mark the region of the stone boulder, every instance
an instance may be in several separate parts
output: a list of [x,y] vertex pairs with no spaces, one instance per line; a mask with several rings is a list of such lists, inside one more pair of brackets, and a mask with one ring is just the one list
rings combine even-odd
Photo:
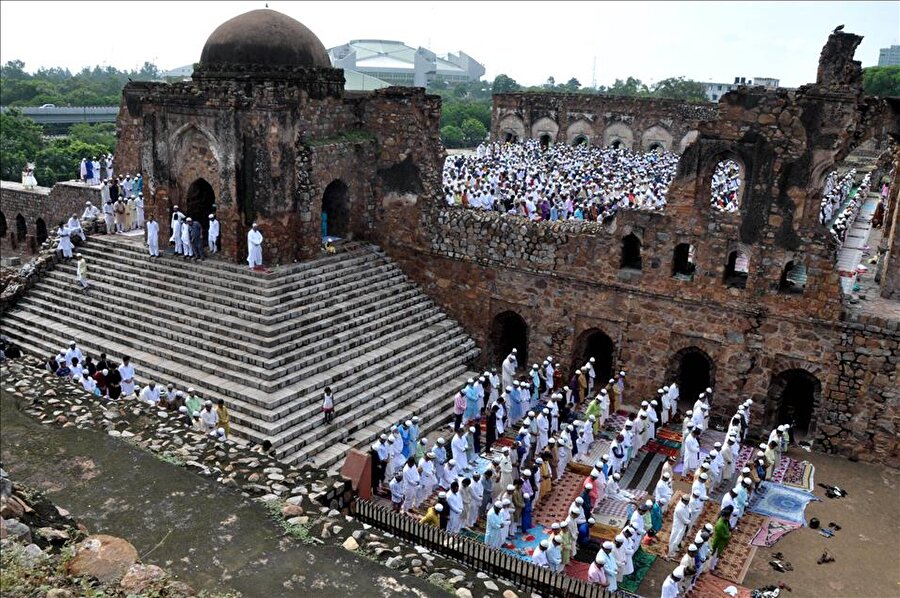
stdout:
[[91,576],[105,583],[115,583],[122,579],[132,566],[137,561],[138,555],[134,546],[125,540],[112,536],[100,534],[90,536],[78,545],[74,556],[67,565],[68,572],[73,575],[80,576]]
[[167,575],[165,571],[159,567],[154,565],[132,564],[118,586],[130,595],[142,595],[153,585],[165,579]]

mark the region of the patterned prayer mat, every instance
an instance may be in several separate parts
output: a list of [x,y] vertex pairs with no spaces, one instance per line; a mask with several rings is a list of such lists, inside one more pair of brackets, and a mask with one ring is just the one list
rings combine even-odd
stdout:
[[592,465],[588,465],[576,462],[572,462],[570,461],[567,465],[566,471],[568,472],[575,473],[579,475],[583,478],[590,475],[590,473],[593,469]]
[[632,488],[638,490],[652,491],[661,474],[662,468],[668,457],[662,454],[646,452],[640,451],[629,467],[622,476],[620,483],[620,487]]
[[581,492],[584,476],[567,470],[559,480],[553,483],[553,488],[549,495],[541,497],[538,506],[533,510],[532,518],[535,523],[548,526],[555,522],[562,522],[566,517],[571,504]]
[[739,451],[738,457],[735,462],[735,471],[739,473],[747,464],[755,453],[755,450],[753,446],[745,446],[747,445],[741,447]]
[[726,549],[719,560],[715,572],[717,577],[739,584],[743,582],[757,549],[751,542],[764,524],[764,518],[753,513],[745,513],[736,529],[732,531],[732,536]]
[[602,454],[608,454],[611,441],[596,438],[589,450],[586,454],[579,454],[575,456],[575,461],[583,464],[592,465],[601,459]]
[[810,491],[814,490],[814,475],[815,467],[807,461],[799,461],[791,460],[791,463],[785,472],[782,479],[782,484],[803,489]]
[[630,592],[636,592],[657,557],[646,552],[641,547],[633,556],[633,561],[634,571],[632,574],[625,576],[619,584],[619,587]]
[[760,484],[751,501],[749,510],[758,514],[800,524],[805,526],[805,509],[808,503],[814,500],[820,500],[811,492],[801,489],[765,481]]
[[657,430],[657,439],[664,440],[668,440],[676,442],[680,445],[682,441],[682,435],[680,430],[671,429],[666,427]]
[[616,521],[621,521],[622,527],[628,514],[628,509],[629,505],[637,506],[645,500],[648,494],[644,491],[628,491],[633,497],[630,501],[624,497],[616,498],[608,497],[598,502],[593,511],[596,520],[612,525],[617,525]]
[[772,547],[784,536],[788,533],[803,526],[799,524],[770,517],[765,520],[762,528],[753,538],[751,542],[754,546],[765,547]]
[[588,581],[588,572],[591,564],[572,559],[564,569],[564,573],[568,576],[585,581]]
[[[530,562],[533,551],[537,547],[541,540],[546,539],[548,535],[547,531],[541,526],[536,526],[531,529],[525,534],[519,534],[502,545],[501,550],[517,558]],[[480,542],[484,542],[484,534],[477,531],[472,531],[464,529],[460,531],[460,536],[467,537]]]
[[648,452],[660,453],[668,457],[677,457],[680,453],[681,444],[670,440],[661,440],[655,439],[650,441],[640,450]]
[[736,598],[751,598],[752,593],[750,589],[721,578],[710,573],[704,573],[699,578],[693,589],[686,595],[690,598],[724,598],[729,595],[724,592],[725,588],[732,586],[737,590]]
[[785,474],[794,460],[789,457],[782,457],[774,469],[771,477],[768,481],[777,483],[781,483]]

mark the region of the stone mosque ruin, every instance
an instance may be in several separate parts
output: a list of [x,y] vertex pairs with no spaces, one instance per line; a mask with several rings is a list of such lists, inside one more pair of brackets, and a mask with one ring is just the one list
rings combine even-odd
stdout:
[[[650,397],[668,380],[679,379],[685,401],[710,385],[717,389],[712,418],[725,418],[748,397],[765,408],[753,425],[767,429],[791,412],[803,434],[821,450],[899,466],[900,246],[898,100],[863,97],[860,63],[852,59],[861,36],[832,32],[821,54],[816,81],[797,90],[745,88],[724,95],[717,105],[583,95],[514,93],[494,96],[491,140],[672,150],[682,154],[664,212],[620,211],[611,223],[577,222],[532,223],[520,218],[445,205],[440,189],[445,153],[439,134],[441,100],[419,88],[390,87],[369,92],[344,92],[342,70],[332,68],[320,39],[302,24],[273,10],[256,10],[225,22],[209,36],[190,82],[127,84],[118,119],[117,169],[144,173],[147,214],[157,217],[165,245],[173,206],[203,223],[213,211],[221,222],[223,261],[192,264],[147,262],[141,248],[94,236],[83,250],[107,299],[77,296],[69,287],[71,265],[51,273],[4,317],[4,334],[44,357],[73,337],[90,352],[131,353],[142,378],[195,386],[211,398],[224,398],[232,409],[234,430],[251,441],[271,440],[285,460],[333,467],[354,447],[366,447],[391,423],[417,413],[429,429],[447,424],[453,395],[473,373],[497,364],[516,345],[526,365],[556,355],[566,369],[594,355],[603,375],[627,369],[634,397]],[[851,165],[891,179],[878,287],[869,290],[867,302],[853,305],[842,288],[840,254],[818,217],[826,177]],[[711,179],[724,160],[740,170],[739,208],[731,213],[710,209]],[[86,314],[104,313],[118,323],[142,314],[128,338],[67,318],[51,298],[68,298]],[[265,235],[264,262],[274,273],[246,273],[246,234],[255,221]],[[323,387],[337,388],[343,408],[329,426],[316,422]],[[27,212],[27,192],[4,191],[4,218]],[[347,239],[333,257],[322,250],[322,213],[332,235]],[[673,276],[686,255],[693,256],[693,276]],[[119,269],[120,282],[101,273],[105,266]],[[622,267],[624,253],[637,257]]]

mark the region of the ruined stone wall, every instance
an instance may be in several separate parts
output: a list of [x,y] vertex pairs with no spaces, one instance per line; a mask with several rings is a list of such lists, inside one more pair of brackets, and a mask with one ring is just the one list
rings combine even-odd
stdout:
[[716,117],[715,107],[704,104],[694,104],[669,100],[603,96],[599,95],[521,92],[493,95],[491,140],[504,140],[509,132],[520,138],[538,139],[544,134],[549,134],[553,142],[571,144],[582,138],[594,146],[605,147],[616,141],[631,149],[648,149],[655,143],[669,150],[680,152],[692,141],[699,122]]
[[[18,183],[3,181],[0,185],[0,212],[6,224],[6,231],[0,239],[5,247],[24,247],[33,253],[38,247],[37,237],[38,219],[43,220],[48,236],[53,236],[60,222],[68,220],[74,212],[80,218],[88,201],[97,206],[101,205],[99,188],[76,182],[57,183],[53,188],[39,187],[32,190],[25,189]],[[17,216],[23,217],[26,228],[25,239],[17,239]]]
[[887,248],[881,273],[881,296],[886,299],[895,300],[900,300],[900,209],[898,205],[900,201],[900,146],[895,153],[895,160],[892,175],[892,180],[886,205],[886,214],[883,226],[883,244]]

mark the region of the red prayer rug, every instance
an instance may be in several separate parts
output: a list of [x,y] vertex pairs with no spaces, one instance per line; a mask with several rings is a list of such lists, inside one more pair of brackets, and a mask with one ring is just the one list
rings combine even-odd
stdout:
[[572,503],[581,492],[584,476],[567,470],[558,481],[554,481],[552,489],[548,496],[542,496],[538,505],[534,510],[532,516],[533,523],[548,527],[556,522],[561,522],[567,517],[568,511]]

